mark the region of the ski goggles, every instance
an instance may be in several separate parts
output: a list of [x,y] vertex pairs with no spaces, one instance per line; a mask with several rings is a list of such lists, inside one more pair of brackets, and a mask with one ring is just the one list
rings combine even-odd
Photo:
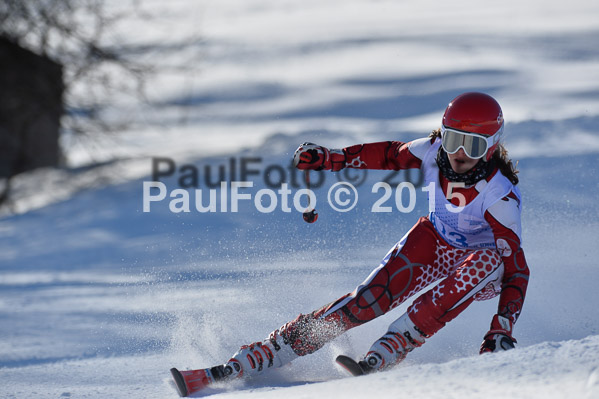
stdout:
[[441,129],[442,141],[442,148],[449,154],[455,154],[461,147],[471,159],[479,159],[486,155],[488,150],[498,142],[501,136],[503,126],[492,136],[487,137],[480,135],[448,128],[442,125]]

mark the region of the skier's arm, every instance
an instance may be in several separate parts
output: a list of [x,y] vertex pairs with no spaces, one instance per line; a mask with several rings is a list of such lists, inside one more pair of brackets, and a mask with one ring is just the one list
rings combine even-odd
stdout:
[[492,228],[498,250],[501,254],[504,265],[504,272],[497,314],[493,318],[489,332],[485,335],[485,339],[481,348],[481,353],[494,351],[502,349],[510,349],[516,341],[512,336],[512,329],[521,312],[525,297],[530,273],[521,244],[521,236],[519,201],[515,195],[510,194],[489,208],[485,214],[485,218]]
[[418,156],[420,147],[430,146],[430,139],[421,139],[412,142],[388,141],[363,144],[347,147],[341,150],[345,156],[344,165],[347,168],[389,170],[397,170],[415,168],[419,168],[422,163],[422,156]]
[[341,149],[330,149],[310,143],[304,143],[297,149],[294,158],[295,165],[300,169],[309,169],[338,171],[344,168],[393,170],[416,168],[421,166],[423,156],[431,143],[431,139],[425,138],[405,143],[398,141],[379,142],[355,145]]

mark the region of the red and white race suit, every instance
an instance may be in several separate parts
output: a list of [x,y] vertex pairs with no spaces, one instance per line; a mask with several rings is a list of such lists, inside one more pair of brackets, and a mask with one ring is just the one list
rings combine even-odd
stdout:
[[486,300],[499,295],[498,313],[514,323],[520,315],[528,283],[529,271],[521,245],[520,192],[497,168],[486,178],[469,187],[450,182],[440,172],[435,160],[441,139],[423,138],[406,143],[394,141],[356,145],[335,151],[331,169],[339,170],[345,167],[394,170],[419,168],[424,175],[425,185],[434,185],[434,196],[429,192],[429,215],[421,218],[387,254],[379,265],[354,291],[311,313],[302,315],[273,332],[275,336],[281,336],[298,356],[313,352],[348,329],[365,323],[395,308],[427,286],[439,281],[435,287],[416,298],[408,310],[409,317],[424,336],[431,336],[459,314],[475,300]]

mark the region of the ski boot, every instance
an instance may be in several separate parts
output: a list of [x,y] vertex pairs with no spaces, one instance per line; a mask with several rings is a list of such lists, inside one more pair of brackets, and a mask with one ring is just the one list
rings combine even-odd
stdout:
[[404,360],[407,354],[424,343],[427,336],[418,329],[410,319],[406,313],[389,326],[389,330],[371,346],[370,350],[362,360],[356,361],[344,355],[337,356],[336,361],[351,374],[355,376],[367,374],[394,366]]
[[372,345],[368,353],[362,361],[362,365],[366,369],[368,373],[384,369],[396,365],[405,359],[406,355],[414,349],[421,346],[425,341],[426,335],[417,328],[406,313],[390,325],[388,331]]
[[250,378],[261,374],[268,369],[280,367],[298,357],[291,347],[280,334],[279,330],[275,330],[264,341],[242,346],[226,364],[204,369],[180,371],[175,368],[171,369],[171,373],[176,384],[180,396],[185,397],[195,393],[215,383],[222,382],[228,382],[240,378]]

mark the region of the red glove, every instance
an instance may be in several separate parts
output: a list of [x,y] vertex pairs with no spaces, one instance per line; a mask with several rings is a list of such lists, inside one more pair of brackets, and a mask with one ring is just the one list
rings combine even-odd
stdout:
[[486,353],[497,352],[514,348],[517,342],[512,336],[513,322],[507,318],[496,314],[493,318],[490,329],[485,336],[482,344],[480,348],[480,354]]
[[295,152],[293,160],[295,167],[299,169],[306,170],[306,169],[315,170],[331,169],[330,151],[326,148],[315,144],[306,142],[306,143],[301,144]]

